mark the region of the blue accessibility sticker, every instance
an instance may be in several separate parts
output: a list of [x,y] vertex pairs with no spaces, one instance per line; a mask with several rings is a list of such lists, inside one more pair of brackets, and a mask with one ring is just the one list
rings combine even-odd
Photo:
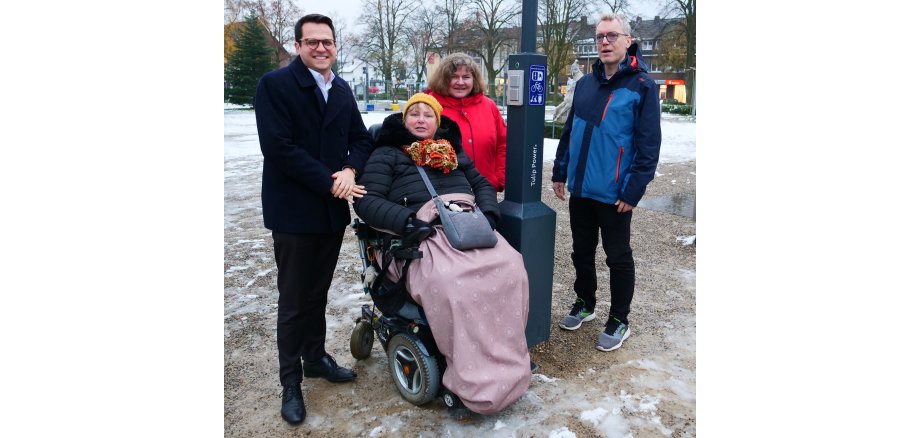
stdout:
[[546,66],[544,65],[530,65],[529,105],[536,106],[545,105],[545,100]]

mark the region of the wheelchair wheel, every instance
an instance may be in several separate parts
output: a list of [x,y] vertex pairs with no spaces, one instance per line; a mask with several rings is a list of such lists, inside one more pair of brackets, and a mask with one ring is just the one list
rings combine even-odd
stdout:
[[374,337],[374,332],[370,323],[362,319],[357,322],[354,328],[351,336],[350,347],[351,353],[353,357],[360,360],[365,359],[370,356],[373,345]]
[[389,340],[387,356],[391,374],[402,396],[407,400],[416,405],[422,405],[434,399],[440,387],[440,375],[436,359],[423,354],[419,346],[420,340],[402,333],[398,333]]
[[454,409],[461,408],[465,407],[461,400],[456,395],[449,391],[445,390],[442,399],[446,407],[450,409]]

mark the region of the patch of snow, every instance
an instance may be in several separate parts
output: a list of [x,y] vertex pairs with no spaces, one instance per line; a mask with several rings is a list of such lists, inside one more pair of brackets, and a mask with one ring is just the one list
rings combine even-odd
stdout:
[[621,390],[619,397],[624,404],[624,409],[631,412],[650,412],[655,413],[657,410],[656,404],[661,400],[657,397],[646,395],[637,396],[637,395],[628,394],[623,390]]
[[672,392],[680,397],[685,400],[691,401],[695,401],[695,389],[688,388],[687,383],[675,377],[670,377],[666,382],[666,387]]
[[[233,158],[252,155],[262,156],[259,144],[254,113],[248,106],[235,106],[225,105],[224,120],[224,152],[225,158]],[[682,119],[670,119],[662,118],[662,140],[659,163],[669,163],[694,161],[696,157],[696,123]],[[543,143],[543,160],[550,162],[554,160],[559,140],[544,138]],[[381,122],[393,112],[373,112],[362,114],[362,119],[367,127]]]
[[551,378],[542,374],[533,374],[533,379],[537,380],[543,383],[552,383],[556,382],[559,378]]
[[631,360],[626,363],[627,365],[642,369],[654,371],[665,371],[661,365],[654,361],[649,359],[640,359],[636,360]]
[[582,412],[580,419],[590,423],[601,431],[605,436],[612,437],[632,437],[630,430],[629,420],[620,414],[622,407],[622,403],[618,400],[605,397],[605,401],[611,404],[609,410],[602,407],[598,407],[592,410]]
[[682,245],[687,246],[692,245],[695,243],[696,237],[695,235],[691,235],[687,236],[677,236],[677,241],[682,243]]
[[665,427],[661,422],[660,416],[656,415],[657,409],[657,405],[660,400],[658,396],[644,395],[639,396],[629,394],[621,390],[619,398],[623,403],[623,410],[633,413],[647,414],[646,415],[634,416],[630,418],[631,422],[637,425],[642,425],[646,424],[654,426],[664,435],[671,435],[673,431]]
[[599,407],[589,411],[583,411],[580,416],[580,420],[590,422],[594,426],[598,426],[605,416],[607,415],[608,411],[601,407]]
[[569,430],[567,427],[561,427],[563,428],[551,430],[548,436],[550,438],[577,438],[577,435]]

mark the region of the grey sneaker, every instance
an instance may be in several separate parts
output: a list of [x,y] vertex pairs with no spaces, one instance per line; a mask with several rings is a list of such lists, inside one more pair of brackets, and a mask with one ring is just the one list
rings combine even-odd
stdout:
[[596,348],[602,351],[611,351],[620,348],[625,340],[629,337],[631,333],[628,325],[622,323],[618,320],[614,319],[599,336]]
[[587,308],[583,300],[579,298],[576,301],[571,310],[569,315],[566,316],[560,321],[559,326],[564,329],[569,330],[575,330],[581,327],[582,322],[592,321],[596,316],[593,310]]

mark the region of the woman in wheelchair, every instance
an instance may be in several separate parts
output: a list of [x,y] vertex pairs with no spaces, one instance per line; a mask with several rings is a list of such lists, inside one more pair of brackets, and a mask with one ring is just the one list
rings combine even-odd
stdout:
[[[405,274],[405,285],[411,298],[422,307],[438,349],[443,354],[446,364],[441,384],[456,395],[472,411],[482,414],[498,412],[520,398],[526,391],[531,380],[530,360],[525,334],[529,302],[528,282],[522,256],[498,234],[495,247],[459,251],[446,238],[430,193],[416,165],[421,166],[440,198],[445,201],[473,201],[486,216],[493,230],[500,218],[495,189],[476,169],[462,148],[458,124],[440,115],[442,108],[433,97],[419,93],[409,99],[403,112],[390,115],[384,120],[372,153],[359,180],[368,193],[354,203],[356,214],[373,228],[388,231],[418,242],[421,258],[412,260]],[[397,260],[388,267],[386,275],[392,281],[402,274],[403,261]]]

